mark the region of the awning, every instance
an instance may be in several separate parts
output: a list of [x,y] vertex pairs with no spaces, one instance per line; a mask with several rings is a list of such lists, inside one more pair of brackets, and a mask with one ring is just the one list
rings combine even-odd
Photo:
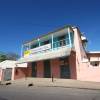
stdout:
[[35,54],[31,56],[22,58],[17,61],[17,64],[20,63],[33,62],[43,60],[49,59],[53,59],[65,56],[69,56],[71,52],[71,48],[65,47],[55,50],[51,51],[53,50],[49,51],[48,51],[41,53]]

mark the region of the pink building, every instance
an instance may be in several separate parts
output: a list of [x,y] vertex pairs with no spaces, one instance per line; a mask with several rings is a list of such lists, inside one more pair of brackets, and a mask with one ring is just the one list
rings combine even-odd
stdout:
[[16,79],[26,77],[32,77],[47,78],[51,78],[52,76],[55,78],[60,78],[73,79],[85,81],[93,81],[100,82],[100,52],[87,52],[85,46],[86,48],[87,41],[86,37],[81,33],[78,27],[69,26],[65,26],[61,28],[47,34],[39,37],[23,44],[22,47],[22,53],[21,57],[17,62],[16,64],[27,63],[27,68],[21,68],[17,67],[14,69],[14,73],[15,73],[13,77],[15,77],[12,79]]

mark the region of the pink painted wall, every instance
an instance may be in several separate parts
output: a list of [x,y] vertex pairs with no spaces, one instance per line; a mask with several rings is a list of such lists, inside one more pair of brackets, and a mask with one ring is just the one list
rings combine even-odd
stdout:
[[91,55],[91,54],[87,56],[87,55],[83,47],[82,46],[82,41],[80,36],[80,32],[76,29],[74,31],[74,39],[76,40],[74,40],[76,55],[76,66],[77,80],[87,81],[91,81],[100,82],[100,65],[97,67],[95,67],[90,64],[90,62],[83,62],[81,61],[85,58],[86,59],[88,59],[88,57],[98,57],[99,56],[100,58],[100,54],[98,55],[99,54],[94,55],[96,54],[92,55],[94,54]]
[[31,69],[31,63],[28,63],[28,67],[26,68],[21,67],[23,68],[19,67],[21,68],[15,68],[14,71],[14,79],[18,79],[27,77],[31,77],[32,70]]
[[76,66],[76,53],[73,51],[72,51],[70,56],[69,59],[70,71],[71,75],[71,79],[77,79]]
[[52,59],[51,62],[51,74],[53,74],[53,77],[56,78],[60,78],[60,66],[59,59]]
[[[86,63],[85,62],[81,68],[80,66],[80,75],[79,80],[86,81],[91,81],[100,82],[100,65],[98,66],[94,66],[90,65],[90,62]],[[86,66],[87,63],[88,66]]]
[[27,68],[15,68],[14,73],[14,79],[16,79],[25,78],[27,75]]
[[[80,67],[80,80],[85,81],[91,81],[100,82],[100,61],[99,63],[98,61],[99,65],[98,66],[94,66],[90,63],[92,62],[86,62],[88,63],[83,63],[83,67]],[[89,58],[93,57],[96,58],[100,57],[100,54],[89,54],[88,56]]]
[[2,69],[0,69],[0,82],[2,79]]

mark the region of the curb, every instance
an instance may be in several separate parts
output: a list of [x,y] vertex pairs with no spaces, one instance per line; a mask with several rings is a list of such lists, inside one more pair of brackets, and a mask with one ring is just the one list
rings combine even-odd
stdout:
[[[69,86],[42,86],[42,85],[40,86],[40,85],[37,85],[37,87],[58,87],[58,88],[71,88],[71,89],[87,89],[87,90],[97,90],[100,91],[100,89],[95,89],[95,88],[87,88],[87,87],[86,88],[84,87],[84,88],[81,88],[81,87],[69,87]],[[35,85],[36,86],[36,85]]]

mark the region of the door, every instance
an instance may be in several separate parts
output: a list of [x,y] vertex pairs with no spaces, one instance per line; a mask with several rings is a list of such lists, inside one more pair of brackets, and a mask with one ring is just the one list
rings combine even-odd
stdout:
[[37,75],[37,66],[36,62],[32,62],[32,77],[36,77]]
[[44,63],[44,77],[46,78],[50,78],[51,76],[51,71],[50,60],[45,60]]
[[11,80],[12,76],[12,68],[6,68],[8,69],[4,69],[4,80],[7,81]]
[[68,78],[69,80],[70,76],[70,69],[69,65],[61,65],[60,68],[61,74],[61,78]]

